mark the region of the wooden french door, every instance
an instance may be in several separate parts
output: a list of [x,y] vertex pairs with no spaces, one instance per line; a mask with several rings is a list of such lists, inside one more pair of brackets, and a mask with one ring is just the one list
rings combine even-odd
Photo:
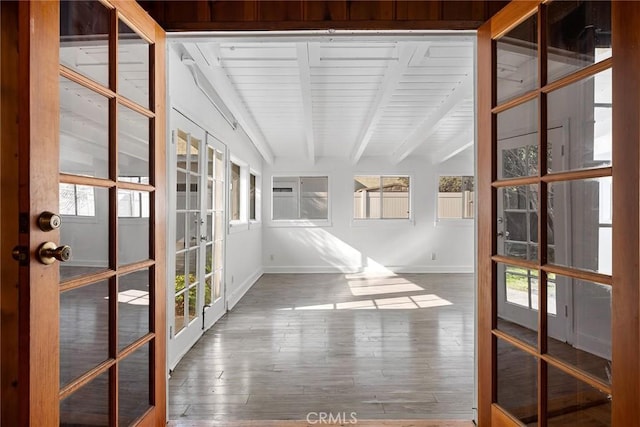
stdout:
[[19,281],[19,373],[17,383],[20,409],[10,425],[55,426],[95,426],[164,425],[166,417],[165,236],[165,118],[164,31],[133,1],[17,1],[19,45],[19,168],[19,241],[14,254],[20,264]]
[[[520,1],[509,4],[480,28],[478,34],[478,161],[479,215],[478,420],[480,426],[633,425],[639,420],[638,253],[639,126],[638,35],[640,8],[637,2],[579,1]],[[526,135],[526,143],[510,146],[513,135]],[[569,324],[565,337],[554,325]]]

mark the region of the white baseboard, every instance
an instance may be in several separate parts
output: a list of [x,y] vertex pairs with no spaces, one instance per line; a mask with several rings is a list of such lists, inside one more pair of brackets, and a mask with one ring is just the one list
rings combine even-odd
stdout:
[[227,300],[227,310],[231,310],[240,300],[246,293],[257,281],[264,273],[263,269],[260,268],[250,276],[242,283],[229,294]]
[[264,266],[264,273],[277,274],[275,273],[288,274],[286,273],[295,274],[312,273],[316,274],[323,273],[342,273],[347,274],[367,272],[381,272],[404,273],[474,273],[474,266],[387,266],[383,268],[364,268],[360,266]]
[[611,361],[611,343],[600,338],[589,335],[582,333],[578,333],[576,337],[576,342],[574,346],[579,349],[591,353]]

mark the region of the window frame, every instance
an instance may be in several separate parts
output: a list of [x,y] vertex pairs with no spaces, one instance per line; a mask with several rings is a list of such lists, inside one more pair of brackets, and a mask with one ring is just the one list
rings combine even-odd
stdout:
[[[269,225],[273,227],[328,227],[332,226],[332,200],[331,193],[333,192],[332,187],[332,180],[331,175],[327,173],[317,172],[285,173],[273,172],[270,177],[269,194],[270,208]],[[273,187],[275,178],[297,178],[298,180],[305,177],[314,178],[327,178],[327,219],[274,219],[274,194]],[[300,203],[298,195],[298,207]]]
[[[477,217],[477,176],[473,173],[443,172],[437,172],[435,182],[434,224],[463,225],[473,225]],[[439,218],[439,186],[441,177],[472,177],[473,179],[474,191],[473,189],[474,200],[472,201],[473,205],[473,217]]]
[[355,207],[353,201],[353,194],[355,193],[355,189],[350,190],[351,204],[351,222],[353,226],[357,226],[377,224],[409,223],[414,224],[415,222],[413,190],[415,183],[414,174],[405,172],[403,173],[375,173],[364,172],[360,173],[354,173],[351,180],[353,186],[357,177],[378,177],[382,186],[382,178],[400,178],[405,177],[409,179],[408,197],[409,209],[408,218],[382,218],[382,209],[380,209],[380,218],[355,218]]
[[[243,161],[234,155],[230,154],[228,157],[228,175],[227,179],[228,201],[228,219],[229,232],[233,232],[245,230],[249,228],[248,211],[248,203],[249,199],[248,188],[248,175],[249,167],[248,163]],[[239,181],[239,219],[232,219],[233,212],[232,211],[233,196],[232,181],[232,168],[234,164],[238,166],[240,170]]]
[[[248,168],[248,200],[247,204],[248,220],[250,226],[257,226],[261,224],[262,220],[262,208],[261,210],[262,202],[262,185],[261,174],[252,168]],[[254,218],[251,218],[251,206],[252,200],[253,198],[254,210]],[[251,178],[255,178],[253,195],[251,189]]]

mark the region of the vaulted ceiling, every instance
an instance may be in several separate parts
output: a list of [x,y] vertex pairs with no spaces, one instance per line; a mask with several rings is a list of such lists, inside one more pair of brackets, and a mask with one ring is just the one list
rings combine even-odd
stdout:
[[412,155],[428,157],[432,162],[441,162],[472,146],[474,122],[473,101],[473,75],[474,36],[470,34],[426,34],[409,38],[360,36],[261,38],[201,38],[174,42],[174,47],[180,50],[183,62],[191,67],[197,80],[206,79],[209,88],[222,100],[268,162],[277,157],[299,158],[312,163],[319,156],[344,157],[356,163],[364,156],[385,156],[397,163]]

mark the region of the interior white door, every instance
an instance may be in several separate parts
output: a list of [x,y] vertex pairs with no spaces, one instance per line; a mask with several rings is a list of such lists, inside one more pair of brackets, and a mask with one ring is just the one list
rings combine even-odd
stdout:
[[208,133],[205,150],[206,162],[203,173],[205,193],[203,205],[205,225],[204,233],[201,237],[204,247],[205,255],[203,267],[204,282],[203,295],[204,304],[202,313],[203,317],[202,325],[204,330],[212,326],[226,311],[226,288],[224,280],[226,229],[226,181],[227,163],[226,146]]
[[[500,188],[498,192],[498,252],[504,255],[537,262],[538,256],[538,186],[526,184],[512,187]],[[499,263],[498,268],[498,312],[499,318],[531,330],[537,330],[539,281],[538,271]],[[510,136],[499,140],[498,166],[500,177],[511,178],[530,175],[537,166],[537,154],[538,132],[517,132]],[[571,284],[553,274],[549,274],[547,279],[548,287],[547,303],[548,307],[548,335],[564,342],[571,341],[571,317],[569,301],[571,297]],[[548,220],[549,257],[552,261],[556,252],[566,253],[570,248],[557,246],[554,240],[565,241],[567,239],[554,239],[555,231],[566,230],[564,217],[555,217]],[[553,153],[554,161],[564,162],[563,143],[567,126],[561,125],[549,129],[549,146]],[[561,195],[557,194],[552,198],[557,201],[562,199]],[[567,214],[566,209],[558,209],[563,215]]]
[[179,360],[211,325],[225,313],[223,274],[224,256],[224,217],[225,213],[224,182],[226,150],[223,144],[215,140],[202,128],[173,108],[171,112],[172,141],[168,165],[171,193],[168,218],[170,247],[168,265],[169,288],[168,297],[169,353],[169,368],[173,369]]

